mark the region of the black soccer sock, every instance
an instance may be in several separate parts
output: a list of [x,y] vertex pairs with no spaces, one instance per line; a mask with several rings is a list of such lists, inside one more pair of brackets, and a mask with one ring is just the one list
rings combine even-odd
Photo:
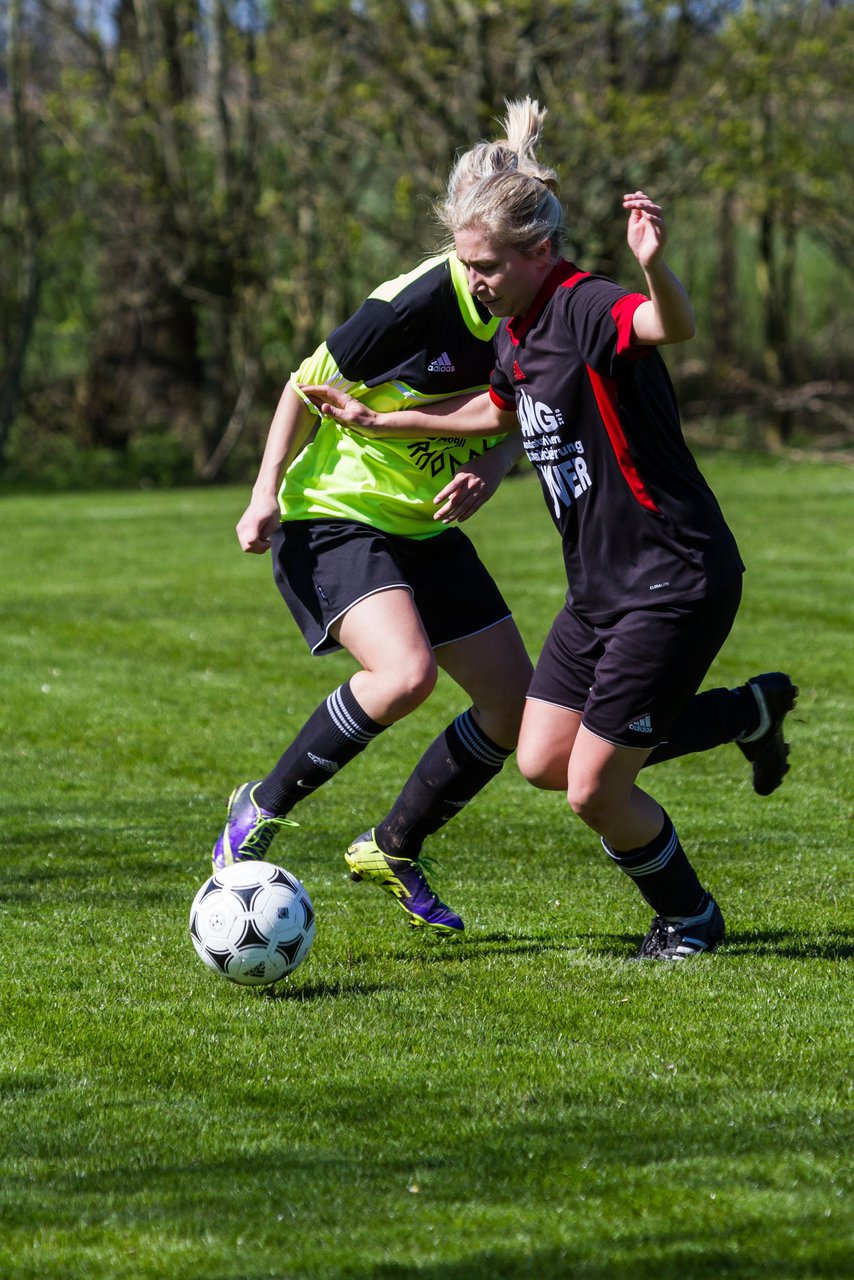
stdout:
[[425,838],[438,830],[457,814],[501,769],[505,761],[512,753],[492,741],[475,722],[470,709],[455,719],[429,746],[404,785],[390,812],[376,829],[376,839],[381,849],[390,856],[417,859]]
[[678,836],[668,815],[664,812],[664,825],[657,836],[645,846],[626,851],[617,851],[602,837],[602,844],[611,859],[633,880],[641,894],[658,915],[668,919],[679,919],[692,916],[698,912],[704,897],[704,890],[680,843]]
[[732,741],[744,734],[749,734],[759,724],[759,711],[756,699],[750,686],[744,685],[734,689],[716,689],[703,692],[694,697],[674,724],[669,740],[653,749],[645,762],[644,767],[693,753],[708,750]]
[[337,689],[316,709],[270,773],[259,785],[255,796],[263,807],[280,816],[286,814],[301,800],[328,781],[387,727],[371,719],[360,705],[346,682]]

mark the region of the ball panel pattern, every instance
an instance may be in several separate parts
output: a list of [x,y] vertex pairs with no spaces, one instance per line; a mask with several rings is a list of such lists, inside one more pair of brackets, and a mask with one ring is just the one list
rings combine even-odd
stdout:
[[307,891],[295,876],[274,864],[246,861],[215,872],[198,890],[190,910],[189,931],[195,951],[209,968],[242,985],[268,985],[291,973],[304,961],[312,946],[315,933],[315,911]]

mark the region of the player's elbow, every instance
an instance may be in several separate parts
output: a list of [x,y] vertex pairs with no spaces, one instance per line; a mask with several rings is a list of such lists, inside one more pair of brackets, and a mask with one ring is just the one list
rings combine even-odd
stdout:
[[678,328],[678,336],[674,337],[671,341],[678,342],[690,340],[695,336],[696,330],[696,322],[692,312],[683,317]]
[[693,315],[669,321],[661,327],[660,333],[656,337],[646,340],[653,345],[668,345],[680,343],[689,340],[694,337],[696,330]]

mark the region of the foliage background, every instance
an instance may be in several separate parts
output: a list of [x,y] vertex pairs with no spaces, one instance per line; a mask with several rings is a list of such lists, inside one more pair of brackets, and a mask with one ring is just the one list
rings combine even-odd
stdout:
[[116,0],[4,0],[0,83],[0,483],[43,487],[243,479],[251,474],[281,385],[302,357],[376,285],[436,246],[431,210],[457,150],[496,132],[505,99],[530,93],[550,108],[542,154],[561,174],[572,252],[586,267],[627,277],[619,195],[641,185],[664,201],[672,227],[672,259],[692,292],[700,319],[698,339],[674,354],[688,426],[703,438],[794,449],[852,450],[854,363],[852,116],[854,9],[850,0],[679,1],[471,0]]

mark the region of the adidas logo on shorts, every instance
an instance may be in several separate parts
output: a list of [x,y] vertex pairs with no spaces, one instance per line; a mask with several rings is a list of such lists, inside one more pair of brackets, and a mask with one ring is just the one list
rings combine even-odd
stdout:
[[634,732],[647,733],[653,733],[652,724],[650,715],[645,715],[629,723],[628,728]]
[[447,352],[443,353],[428,365],[428,372],[455,372],[455,366],[451,360]]

